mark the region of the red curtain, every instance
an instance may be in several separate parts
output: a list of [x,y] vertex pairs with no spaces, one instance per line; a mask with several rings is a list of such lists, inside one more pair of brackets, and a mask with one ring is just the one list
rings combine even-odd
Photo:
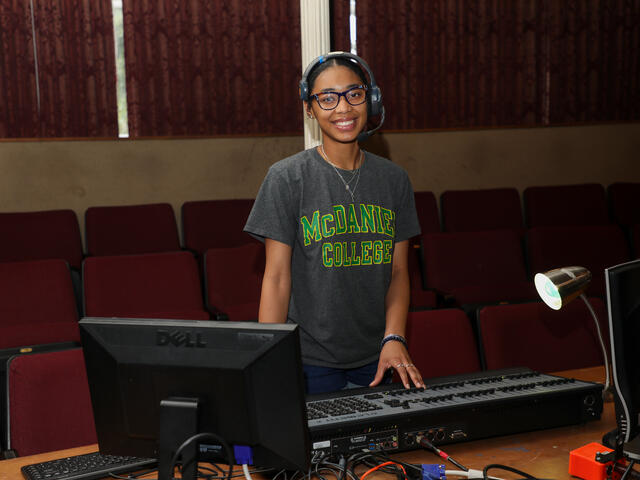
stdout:
[[640,0],[564,0],[560,2],[549,1],[550,49],[550,123],[561,123],[640,120]]
[[[357,52],[370,63],[382,91],[387,113],[386,130],[399,130],[462,127],[527,126],[582,122],[640,120],[638,72],[640,56],[638,7],[640,0],[399,0],[392,2],[357,0]],[[334,47],[341,50],[349,49],[348,6],[345,2],[333,0]]]
[[[515,0],[506,2],[499,0],[447,0],[378,2],[370,0],[358,0],[357,5],[357,39],[358,53],[370,62],[382,91],[387,113],[386,128],[393,130],[500,125],[532,125],[542,122],[544,115],[544,35],[536,29],[544,23],[539,6],[542,0]],[[345,9],[335,2],[334,9],[336,24],[336,48],[345,49],[348,32],[340,31],[349,25],[344,21]]]
[[302,129],[301,107],[297,95],[297,84],[301,71],[299,0],[229,0],[221,1],[199,0],[125,0],[123,4],[130,136],[299,133]]
[[[118,137],[115,80],[115,60],[111,5],[111,0],[33,0],[33,21],[29,0],[13,0],[0,2],[0,21],[3,27],[0,33],[2,69],[0,83],[3,100],[0,118],[0,137]],[[35,54],[33,40],[34,31],[36,40]]]
[[2,0],[0,4],[0,138],[37,137],[39,132],[33,41],[31,22],[31,15],[28,2],[21,0],[6,1]]
[[41,101],[40,105],[41,137],[118,137],[117,116],[115,54],[111,0],[34,0],[38,51],[37,55]]

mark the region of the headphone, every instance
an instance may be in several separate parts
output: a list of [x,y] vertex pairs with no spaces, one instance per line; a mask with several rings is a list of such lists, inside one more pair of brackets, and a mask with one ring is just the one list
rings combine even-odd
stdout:
[[385,116],[385,112],[382,100],[381,90],[377,85],[373,74],[367,63],[360,57],[354,54],[347,52],[338,51],[328,53],[318,57],[309,64],[303,74],[299,84],[300,93],[300,97],[302,101],[308,102],[310,97],[308,78],[311,72],[319,65],[329,60],[336,58],[343,58],[357,64],[369,80],[367,87],[367,111],[369,116],[382,116],[377,126],[371,130],[359,134],[357,140],[362,141],[366,140],[382,126]]

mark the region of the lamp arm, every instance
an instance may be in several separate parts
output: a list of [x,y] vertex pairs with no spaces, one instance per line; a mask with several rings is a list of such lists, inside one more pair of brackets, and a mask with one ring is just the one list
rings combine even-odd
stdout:
[[604,359],[605,371],[605,383],[603,391],[603,396],[608,390],[610,386],[610,372],[608,356],[599,322],[594,309],[591,304],[588,300],[585,294],[581,294],[580,297],[584,302],[587,306],[595,322],[598,337]]

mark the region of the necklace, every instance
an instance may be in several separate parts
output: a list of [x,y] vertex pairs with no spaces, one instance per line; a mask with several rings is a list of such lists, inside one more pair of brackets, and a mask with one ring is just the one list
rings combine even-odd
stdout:
[[[339,171],[336,165],[332,162],[330,160],[324,149],[323,145],[321,145],[321,151],[323,156],[326,160],[333,168],[336,173],[344,185],[346,190],[350,195],[354,204],[355,202],[355,192],[358,185],[362,167],[364,160],[364,153],[362,149],[360,151],[360,165],[353,174],[349,181],[346,181],[343,176]],[[350,186],[351,182],[355,179],[356,180],[352,189]]]

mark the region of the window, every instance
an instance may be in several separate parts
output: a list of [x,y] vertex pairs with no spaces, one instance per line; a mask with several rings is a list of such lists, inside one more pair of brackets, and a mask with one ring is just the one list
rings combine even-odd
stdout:
[[116,81],[117,106],[118,126],[119,138],[126,138],[129,136],[126,86],[126,76],[124,50],[124,29],[122,0],[112,0],[113,22],[114,31],[115,49]]

